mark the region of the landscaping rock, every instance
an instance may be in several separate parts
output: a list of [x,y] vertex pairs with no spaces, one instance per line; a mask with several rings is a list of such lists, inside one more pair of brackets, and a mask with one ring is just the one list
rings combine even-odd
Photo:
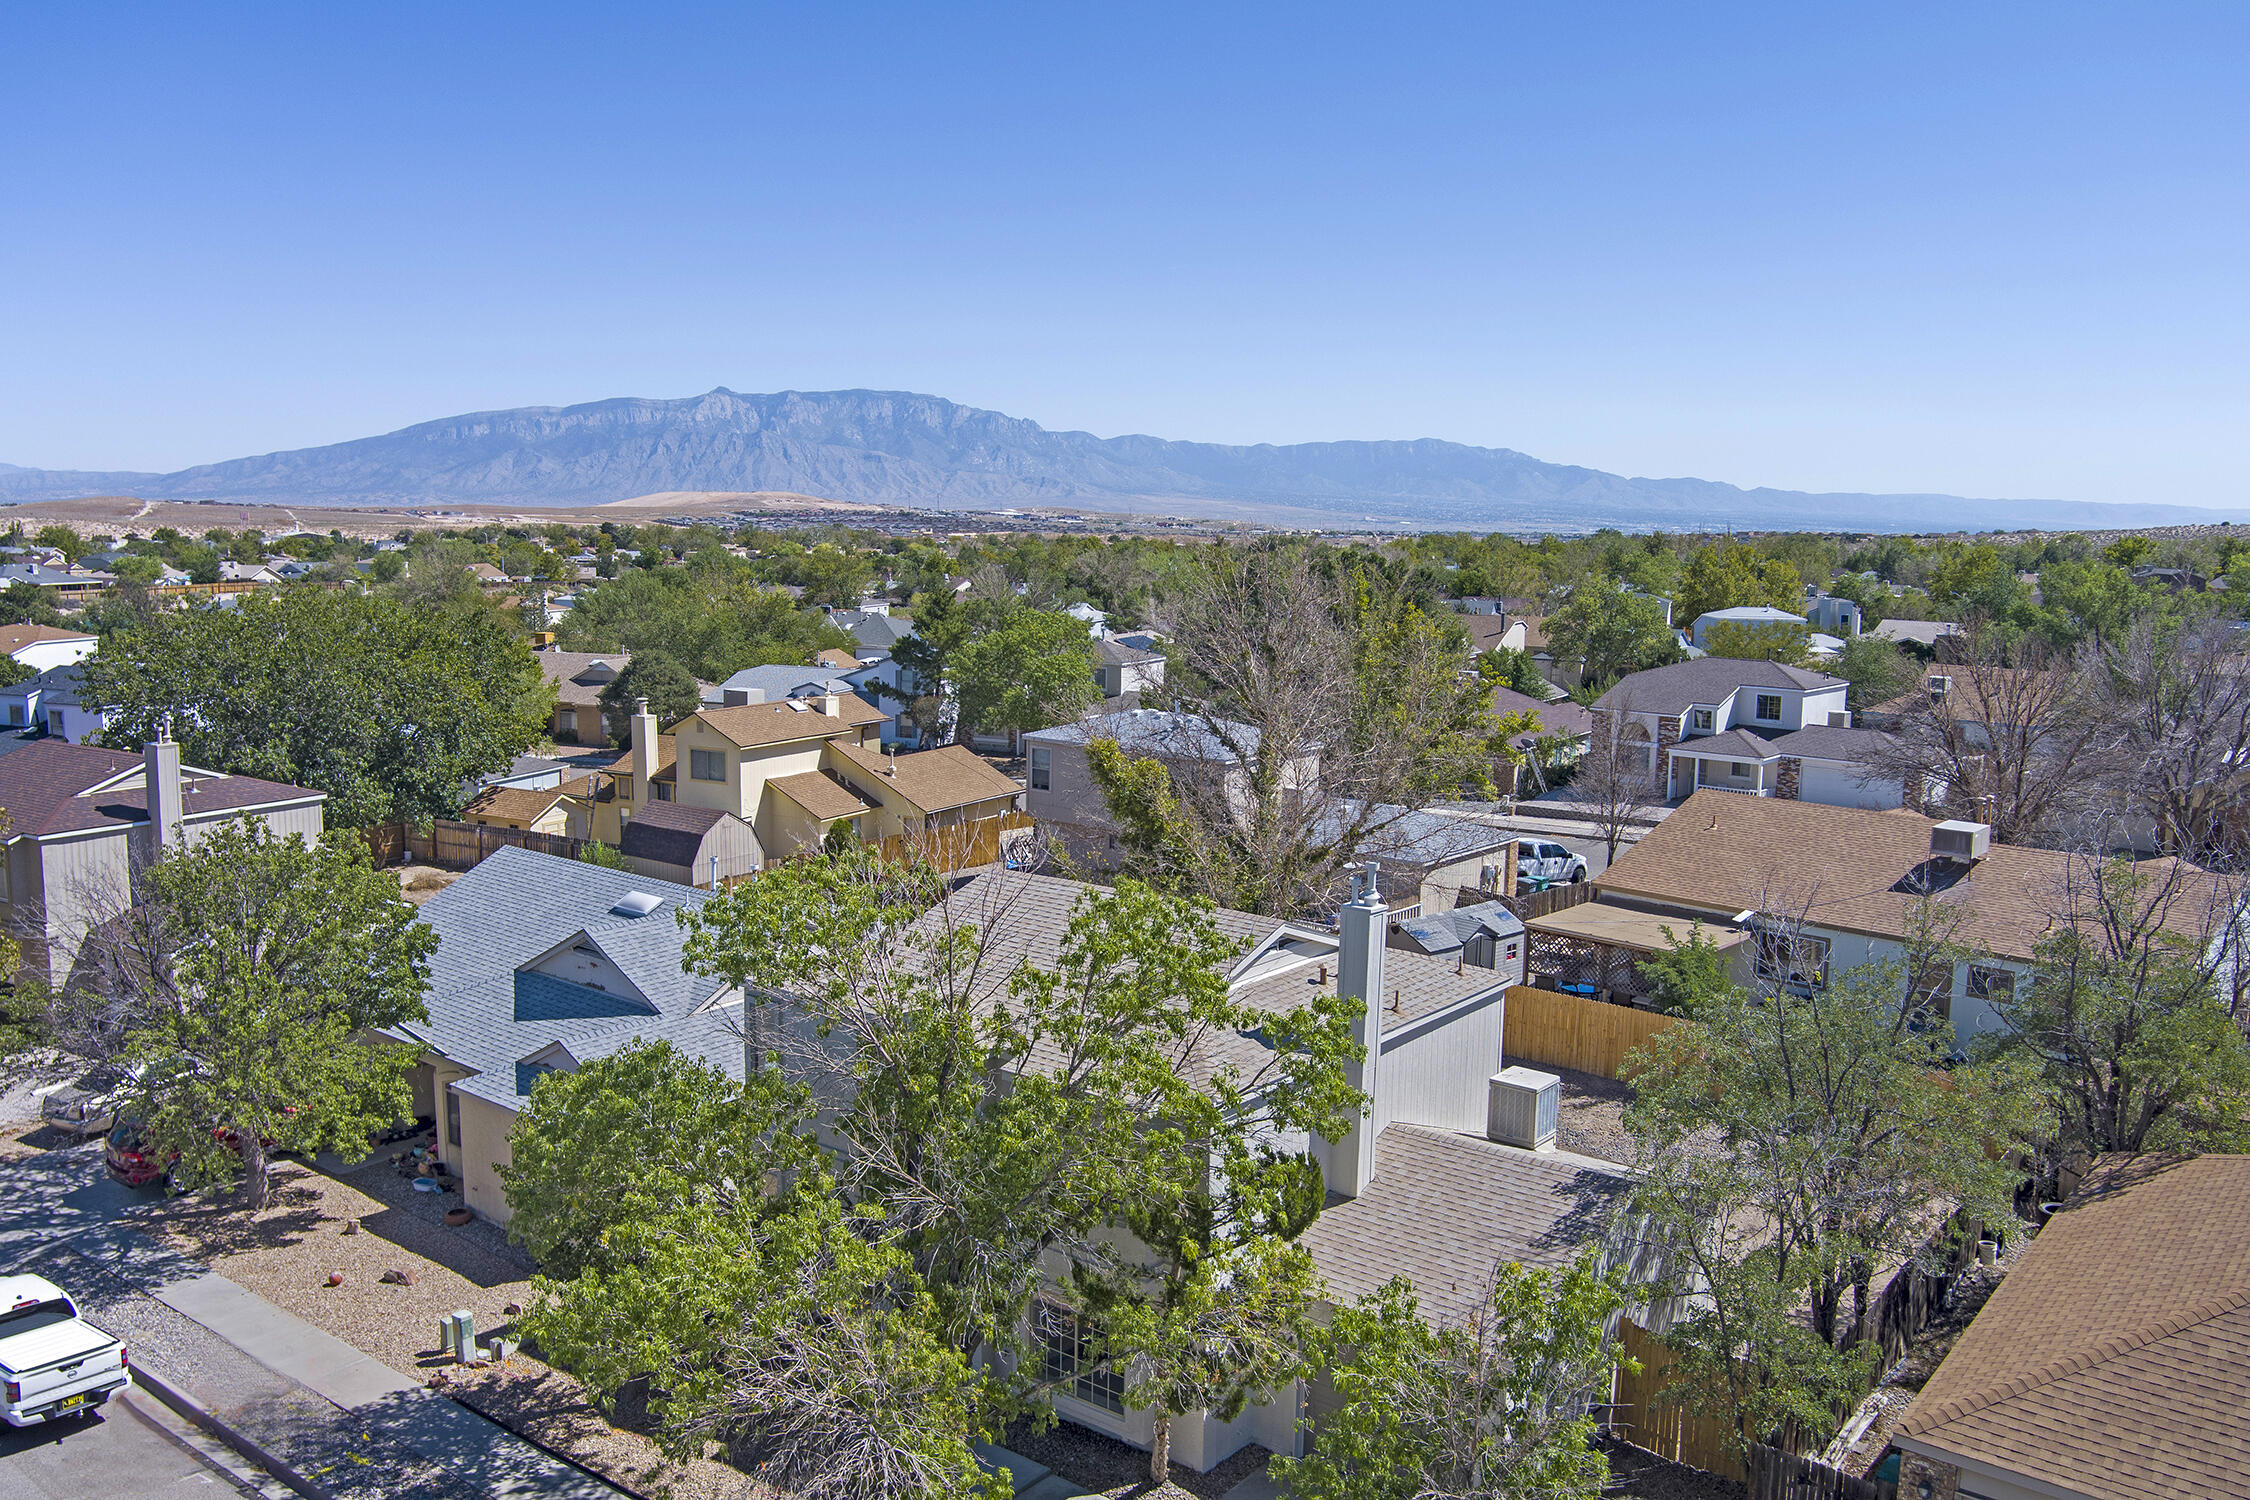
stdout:
[[379,1280],[384,1283],[406,1286],[416,1285],[416,1275],[411,1269],[393,1268],[383,1272]]
[[345,1277],[343,1271],[331,1271],[327,1278],[327,1285],[334,1287],[344,1285]]

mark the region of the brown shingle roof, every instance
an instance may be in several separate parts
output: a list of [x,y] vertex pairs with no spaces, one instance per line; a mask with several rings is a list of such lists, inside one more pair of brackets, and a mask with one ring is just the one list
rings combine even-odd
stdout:
[[838,783],[820,772],[815,771],[768,779],[767,785],[780,791],[814,817],[823,820],[848,817],[870,810],[869,806]]
[[[586,653],[547,650],[534,653],[544,676],[556,689],[558,703],[578,707],[598,707],[601,690],[630,662],[630,652]],[[605,676],[600,668],[615,669]]]
[[[1528,711],[1538,712],[1545,734],[1583,737],[1590,735],[1592,726],[1591,715],[1584,707],[1567,698],[1548,703],[1502,685],[1493,687],[1491,701],[1493,715],[1499,716]],[[1520,736],[1517,743],[1524,744],[1539,736]]]
[[935,813],[979,802],[1013,797],[1020,789],[1013,780],[978,758],[966,746],[947,746],[891,758],[840,741],[830,747],[847,762],[894,791],[925,813]]
[[1900,1438],[2109,1500],[2250,1497],[2250,1424],[2240,1392],[2250,1383],[2250,1156],[2105,1158],[2064,1210],[2051,1219],[1932,1377],[1898,1429]]
[[[1498,1262],[1550,1267],[1567,1263],[1581,1245],[1602,1241],[1632,1182],[1623,1169],[1563,1152],[1534,1152],[1430,1127],[1394,1122],[1378,1138],[1373,1177],[1361,1197],[1327,1208],[1300,1238],[1339,1303],[1366,1297],[1396,1275],[1411,1278],[1422,1314],[1438,1323],[1460,1323],[1483,1301]],[[1400,955],[1396,949],[1386,952],[1386,965]]]
[[0,628],[0,655],[10,655],[28,645],[44,641],[94,641],[96,636],[45,625],[11,624]]
[[852,671],[857,669],[859,665],[858,659],[850,652],[837,648],[825,648],[814,655],[810,664],[842,671]]
[[[0,807],[8,816],[7,836],[34,836],[140,823],[147,819],[145,790],[136,784],[93,793],[90,789],[143,766],[142,756],[44,738],[24,745],[0,759]],[[324,792],[243,776],[227,776],[183,767],[182,816],[189,819],[258,806],[323,799]]]
[[[1916,896],[1896,887],[1929,858],[1933,820],[1902,809],[1867,810],[1707,790],[1698,790],[1596,879],[1601,891],[1729,915],[1747,909],[1802,915],[1811,924],[1900,940],[1911,931]],[[1954,938],[1972,950],[2027,961],[2062,909],[2064,883],[2073,877],[2072,856],[2062,852],[1995,844],[1969,875],[1936,896],[1940,908],[1961,914]],[[2187,887],[2165,924],[2183,935],[2201,937],[2206,899],[2223,893],[2192,871]]]
[[473,821],[487,817],[513,822],[531,823],[547,813],[557,802],[570,793],[564,786],[546,789],[495,787],[489,788],[470,801],[464,809],[464,820]]
[[[673,768],[676,757],[674,736],[660,733],[657,740],[656,773],[660,779]],[[633,753],[629,746],[624,753],[608,765],[607,770],[614,775],[632,776],[634,769]]]
[[620,834],[619,849],[620,854],[673,865],[691,865],[698,856],[704,839],[713,827],[734,816],[723,810],[652,800],[631,815]]
[[846,734],[884,720],[886,715],[856,695],[840,695],[838,715],[831,716],[814,707],[792,707],[819,703],[818,698],[706,708],[694,715],[740,747],[747,748]]

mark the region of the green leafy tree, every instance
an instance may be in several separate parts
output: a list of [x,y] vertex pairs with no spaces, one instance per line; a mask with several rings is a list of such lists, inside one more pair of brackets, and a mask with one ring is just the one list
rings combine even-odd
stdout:
[[1099,699],[1092,640],[1084,623],[1064,613],[1019,608],[1006,613],[992,628],[977,633],[953,654],[952,669],[963,733],[1026,732],[1073,721]]
[[2125,635],[2132,618],[2145,601],[2126,570],[2106,561],[2059,561],[2042,568],[2039,581],[2042,616],[2047,634],[2060,646],[2071,646],[2087,639],[2101,645],[2115,645]]
[[597,840],[589,840],[580,849],[577,857],[580,861],[606,868],[625,869],[624,858],[615,847]]
[[1958,1211],[1992,1225],[2010,1221],[2017,1170],[1997,1147],[2032,1135],[2037,1118],[2024,1070],[2001,1062],[1947,1067],[1955,1040],[1929,979],[1940,972],[1949,991],[1956,957],[1943,907],[1926,902],[1916,914],[1905,959],[1826,975],[1787,915],[1767,917],[1760,931],[1762,981],[1756,995],[1732,986],[1696,1000],[1693,1022],[1655,1035],[1631,1058],[1636,1095],[1625,1116],[1644,1175],[1635,1202],[1680,1257],[1684,1290],[1701,1283],[1710,1297],[1666,1338],[1680,1357],[1681,1400],[1727,1418],[1747,1444],[1791,1423],[1807,1436],[1829,1432],[1869,1378],[1874,1352],[1866,1338],[1873,1270],[1917,1251],[1934,1217]]
[[2057,1159],[2149,1150],[2244,1150],[2250,1146],[2250,1052],[2240,1024],[2244,1009],[2236,989],[2241,944],[2233,930],[2235,894],[2226,881],[2169,861],[2141,869],[2128,861],[2080,858],[2058,902],[2060,921],[2038,946],[2034,975],[1987,1000],[2005,1025],[1992,1050],[2035,1066],[2055,1117]]
[[1662,604],[1654,598],[1592,583],[1574,589],[1569,601],[1545,620],[1549,647],[1558,660],[1583,659],[1589,683],[1603,686],[1629,672],[1666,664],[1679,658],[1680,650],[1675,632],[1665,622]]
[[1759,622],[1727,620],[1713,622],[1705,628],[1704,648],[1711,657],[1741,660],[1773,661],[1798,666],[1810,664],[1809,632],[1804,625],[1785,622]]
[[1476,655],[1473,660],[1479,679],[1491,686],[1503,686],[1536,699],[1544,699],[1549,685],[1529,653],[1506,647],[1496,647]]
[[1764,556],[1749,544],[1722,542],[1709,543],[1690,557],[1682,575],[1676,602],[1675,618],[1685,625],[1714,610],[1751,606],[1765,606],[1799,614],[1803,613],[1805,581],[1789,562]]
[[372,1132],[411,1117],[411,1048],[365,1040],[366,1033],[426,1019],[423,996],[435,936],[401,898],[395,877],[370,865],[364,843],[347,837],[313,845],[245,819],[220,826],[190,848],[147,866],[136,876],[136,902],[93,933],[80,957],[90,994],[74,1003],[97,1006],[101,1025],[123,1035],[126,1059],[144,1065],[133,1110],[154,1150],[178,1154],[173,1176],[185,1187],[244,1176],[253,1210],[266,1205],[272,1153],[332,1151],[352,1161],[365,1155]]
[[979,1428],[984,1379],[938,1332],[932,1306],[895,1242],[870,1216],[845,1206],[809,1128],[809,1100],[772,1074],[755,1074],[747,1087],[659,1041],[540,1079],[512,1136],[515,1161],[505,1174],[515,1233],[569,1276],[540,1275],[524,1328],[549,1358],[580,1376],[607,1406],[633,1381],[649,1383],[659,1447],[676,1457],[702,1456],[714,1442],[738,1465],[792,1494],[822,1500],[885,1500],[901,1494],[1004,1500],[1006,1486],[983,1475],[968,1444]]
[[1951,543],[1942,550],[1929,578],[1928,592],[1933,603],[1960,620],[1973,616],[1998,624],[2020,624],[2029,612],[2028,588],[2018,580],[2008,558],[1995,547],[1982,543]]
[[108,569],[121,583],[145,586],[156,583],[162,576],[163,566],[159,559],[143,555],[127,555],[117,558]]
[[[772,869],[684,915],[694,967],[747,988],[752,1053],[833,1105],[828,1124],[847,1196],[881,1223],[928,1295],[948,1342],[966,1358],[985,1348],[1011,1352],[1028,1380],[1040,1365],[1024,1338],[1049,1254],[1104,1273],[1117,1265],[1111,1225],[1196,1222],[1214,1175],[1256,1196],[1243,1212],[1269,1222],[1303,1170],[1260,1149],[1277,1134],[1339,1134],[1360,1098],[1342,1079],[1352,1044],[1347,1003],[1323,998],[1282,1014],[1253,1009],[1233,998],[1224,974],[1241,946],[1218,930],[1208,903],[1165,896],[1131,880],[1081,896],[1055,959],[1041,967],[987,956],[1009,931],[1005,907],[951,894],[926,867],[899,868],[861,847]],[[1253,1061],[1210,1056],[1211,1049],[1254,1030],[1273,1043]]]
[[258,591],[232,608],[203,607],[157,613],[111,637],[85,665],[88,695],[118,707],[103,740],[118,748],[139,747],[168,724],[179,734],[184,758],[206,768],[308,786],[328,792],[327,819],[331,827],[361,827],[392,820],[422,821],[458,810],[468,784],[505,766],[543,737],[553,698],[525,642],[480,601],[463,610],[418,608],[393,597],[308,589]]
[[1879,636],[1863,635],[1848,640],[1837,659],[1824,665],[1826,671],[1848,682],[1847,705],[1855,714],[1897,698],[1915,682],[1918,673],[1897,646]]
[[1692,923],[1684,937],[1667,926],[1661,929],[1670,947],[1665,951],[1652,954],[1638,965],[1642,974],[1650,982],[1657,1009],[1672,1015],[1693,1016],[1703,1003],[1723,999],[1735,986],[1729,952],[1705,932],[1699,921]]
[[17,624],[59,625],[63,618],[45,589],[29,581],[17,580],[0,589],[0,620]]
[[1604,1331],[1625,1298],[1615,1276],[1602,1274],[1589,1254],[1553,1270],[1505,1263],[1496,1268],[1489,1296],[1466,1326],[1433,1327],[1421,1317],[1409,1282],[1394,1279],[1359,1305],[1338,1310],[1333,1323],[1329,1374],[1341,1402],[1322,1425],[1316,1449],[1303,1458],[1276,1458],[1271,1468],[1292,1500],[1423,1500],[1433,1496],[1492,1497],[1496,1500],[1592,1500],[1606,1492],[1608,1464],[1592,1446],[1598,1406],[1622,1357]]
[[60,552],[66,563],[73,563],[88,550],[85,540],[73,528],[58,524],[49,524],[41,528],[33,537],[37,545]]
[[614,743],[629,743],[636,701],[645,697],[659,725],[668,725],[695,712],[701,705],[701,691],[695,679],[680,662],[658,651],[635,654],[616,678],[602,688],[599,698],[605,727]]
[[787,593],[758,581],[750,564],[719,549],[705,549],[679,567],[660,566],[654,550],[643,552],[644,567],[631,569],[584,592],[558,628],[559,644],[569,650],[655,652],[672,657],[700,679],[716,682],[746,667],[773,664],[801,665],[820,649],[852,646],[852,639],[817,610],[800,607]]

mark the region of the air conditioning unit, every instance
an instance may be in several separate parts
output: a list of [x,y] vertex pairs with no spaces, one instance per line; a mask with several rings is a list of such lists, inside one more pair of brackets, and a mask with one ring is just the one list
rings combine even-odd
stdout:
[[1942,698],[1949,694],[1953,682],[1949,674],[1933,674],[1927,678],[1927,687],[1930,695],[1935,698]]
[[1961,820],[1947,820],[1934,825],[1931,831],[1930,852],[1933,858],[1964,864],[1972,864],[1984,858],[1989,852],[1992,831],[1990,824]]
[[1488,1079],[1488,1138],[1497,1142],[1534,1150],[1549,1150],[1554,1148],[1559,1113],[1560,1077],[1518,1065],[1511,1066]]

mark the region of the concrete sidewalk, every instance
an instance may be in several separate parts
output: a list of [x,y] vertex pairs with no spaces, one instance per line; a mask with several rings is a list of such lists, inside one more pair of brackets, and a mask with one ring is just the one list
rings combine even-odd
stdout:
[[46,1274],[74,1294],[91,1321],[126,1340],[136,1365],[252,1444],[307,1493],[339,1500],[470,1500],[474,1497],[550,1497],[554,1500],[621,1500],[628,1494],[559,1459],[137,1230],[130,1220],[149,1200],[107,1179],[96,1152],[74,1148],[10,1162],[0,1181],[0,1268]]

